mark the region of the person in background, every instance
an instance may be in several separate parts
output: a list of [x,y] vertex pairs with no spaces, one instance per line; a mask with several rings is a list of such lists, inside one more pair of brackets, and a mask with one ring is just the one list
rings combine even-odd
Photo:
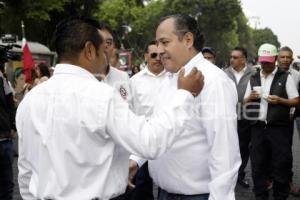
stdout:
[[[127,73],[118,69],[114,67],[109,63],[105,69],[105,70],[101,71],[101,72],[98,77],[99,80],[102,81],[115,88],[123,99],[130,103],[132,98],[130,88],[130,84],[129,77]],[[115,53],[114,43],[113,32],[109,25],[104,22],[100,22],[100,31],[105,43],[105,51],[108,62],[110,62],[112,57],[116,52]]]
[[34,81],[34,86],[39,84],[43,82],[48,80],[50,77],[51,76],[49,68],[45,63],[42,63],[38,64],[35,70],[36,72],[37,77]]
[[132,68],[131,73],[132,71],[131,76],[131,77],[138,73],[139,71],[140,73],[140,67],[137,65],[133,65]]
[[299,94],[292,78],[287,72],[276,67],[276,61],[278,53],[276,46],[266,43],[260,46],[258,52],[259,60],[262,70],[257,71],[250,79],[248,83],[244,99],[244,103],[246,107],[247,119],[252,120],[251,133],[251,147],[250,154],[255,196],[257,200],[269,200],[268,182],[271,174],[273,182],[273,197],[277,200],[286,200],[289,195],[289,184],[292,165],[292,153],[290,137],[290,108],[295,106],[300,103]]
[[204,49],[203,47],[201,51],[202,53],[204,58],[211,62],[211,63],[216,64],[216,55],[215,50],[211,47],[204,47]]
[[13,189],[14,185],[13,178],[13,157],[14,153],[13,144],[13,135],[15,128],[15,108],[13,96],[13,93],[9,85],[7,80],[4,76],[4,64],[0,59],[0,200],[13,200]]
[[[277,60],[278,64],[278,68],[288,72],[291,76],[299,92],[300,77],[300,73],[292,67],[293,57],[293,53],[292,49],[286,46],[281,48],[280,47],[278,58]],[[299,106],[297,106],[296,109],[294,107],[291,111],[291,119],[296,119],[290,121],[290,133],[287,135],[290,136],[291,147],[293,144],[294,121],[296,121],[298,132],[300,135],[300,120],[299,116],[300,113]],[[291,168],[290,187],[290,194],[294,196],[300,196],[300,190],[293,182],[293,172]],[[291,161],[293,165],[293,158]]]
[[[145,61],[147,64],[145,68],[136,74],[130,79],[131,83],[131,88],[133,99],[132,103],[133,111],[138,115],[144,115],[147,117],[151,117],[156,100],[159,95],[158,91],[162,83],[166,77],[166,72],[162,64],[158,53],[158,49],[155,41],[150,41],[145,48],[144,55]],[[133,174],[135,174],[137,169],[138,169],[134,182],[135,182],[135,186],[131,200],[154,200],[153,191],[153,181],[149,175],[148,166],[148,162],[143,164],[139,163],[139,159],[135,156],[131,156],[130,165],[130,172],[134,172],[129,174],[129,186],[133,188]],[[136,165],[137,162],[140,165]]]
[[254,74],[255,70],[251,67],[247,65],[247,52],[244,48],[240,47],[236,47],[231,51],[230,62],[231,66],[223,70],[228,75],[231,80],[233,80],[236,86],[238,94],[238,122],[237,120],[238,127],[237,131],[238,133],[240,150],[242,161],[239,171],[238,181],[237,183],[243,187],[248,188],[250,187],[249,182],[245,177],[246,177],[245,169],[247,165],[249,158],[249,151],[251,136],[251,125],[250,121],[244,118],[244,113],[242,104],[246,90],[250,77]]

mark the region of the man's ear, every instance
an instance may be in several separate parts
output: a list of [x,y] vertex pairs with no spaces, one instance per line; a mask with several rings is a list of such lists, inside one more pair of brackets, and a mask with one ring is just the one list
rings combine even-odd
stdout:
[[149,53],[144,53],[144,60],[147,61],[148,59]]
[[187,32],[183,37],[184,43],[188,46],[186,47],[191,48],[193,46],[194,42],[194,36],[191,32]]
[[92,42],[88,41],[87,41],[84,46],[84,55],[87,60],[91,61],[95,59],[96,57],[96,52],[97,54],[95,47]]

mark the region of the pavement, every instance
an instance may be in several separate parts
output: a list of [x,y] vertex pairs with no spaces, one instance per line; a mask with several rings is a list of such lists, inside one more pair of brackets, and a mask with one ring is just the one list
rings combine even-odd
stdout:
[[[293,179],[295,184],[300,187],[300,139],[298,134],[296,130],[295,129],[293,144],[293,154],[294,162],[293,167],[294,175]],[[249,189],[242,188],[241,186],[237,185],[236,188],[236,200],[255,200],[252,190],[253,183],[252,182],[249,163],[246,169],[246,171],[247,175],[246,175],[250,182],[251,186]],[[14,170],[15,174],[14,175],[15,183],[14,196],[14,200],[22,200],[21,195],[20,197],[19,190],[17,180],[17,156],[14,163]],[[287,199],[290,200],[300,200],[300,197],[295,197],[291,196]],[[155,189],[155,194],[157,190],[158,189]],[[272,200],[272,199],[273,198],[269,199]]]

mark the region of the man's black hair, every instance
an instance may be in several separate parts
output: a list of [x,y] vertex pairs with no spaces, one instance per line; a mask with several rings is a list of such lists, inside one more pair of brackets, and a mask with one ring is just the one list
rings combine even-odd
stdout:
[[50,78],[50,74],[49,67],[44,63],[39,63],[37,67],[39,68],[41,75],[41,77],[46,76],[49,78]]
[[74,16],[61,21],[56,27],[53,41],[55,46],[56,51],[58,55],[59,62],[63,58],[69,59],[77,57],[78,55],[85,46],[86,42],[90,41],[94,46],[97,51],[103,40],[99,32],[100,27],[98,21],[84,17]]
[[144,53],[148,53],[149,51],[149,46],[152,45],[156,45],[156,41],[154,40],[153,40],[149,42],[145,45],[144,52]]
[[163,21],[164,21],[170,18],[172,18],[174,19],[175,31],[174,33],[178,36],[179,40],[182,40],[183,36],[188,32],[192,33],[194,37],[194,41],[193,45],[196,50],[201,51],[201,50],[203,46],[204,38],[203,40],[203,35],[200,33],[197,22],[195,19],[188,15],[184,14],[176,14],[174,15],[170,15],[162,18],[159,22],[160,25]]
[[293,53],[293,52],[291,48],[287,46],[283,46],[285,47],[281,47],[279,51],[281,52],[282,51],[287,51],[291,53],[292,55]]
[[240,51],[245,58],[247,59],[247,52],[245,48],[241,47],[236,47],[232,50],[235,51]]
[[211,47],[203,47],[202,51],[201,49],[202,54],[205,53],[211,53],[209,54],[213,55],[214,59],[216,57],[216,53],[214,49]]

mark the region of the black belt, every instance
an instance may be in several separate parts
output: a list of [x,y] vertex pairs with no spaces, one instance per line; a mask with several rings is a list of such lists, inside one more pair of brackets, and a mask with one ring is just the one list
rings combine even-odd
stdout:
[[170,197],[170,199],[174,198],[175,199],[179,197],[184,197],[182,196],[187,197],[208,197],[209,195],[209,193],[198,194],[190,195],[180,194],[174,193],[170,193],[162,189],[161,188],[161,192],[163,192],[167,193],[168,197]]
[[[109,200],[119,200],[123,199],[122,196],[124,195],[120,195],[120,196],[115,197]],[[92,200],[100,200],[100,198],[96,197],[94,198],[90,199]],[[56,199],[47,198],[42,199],[44,200],[54,200]],[[40,200],[41,200],[41,199],[37,199]]]

